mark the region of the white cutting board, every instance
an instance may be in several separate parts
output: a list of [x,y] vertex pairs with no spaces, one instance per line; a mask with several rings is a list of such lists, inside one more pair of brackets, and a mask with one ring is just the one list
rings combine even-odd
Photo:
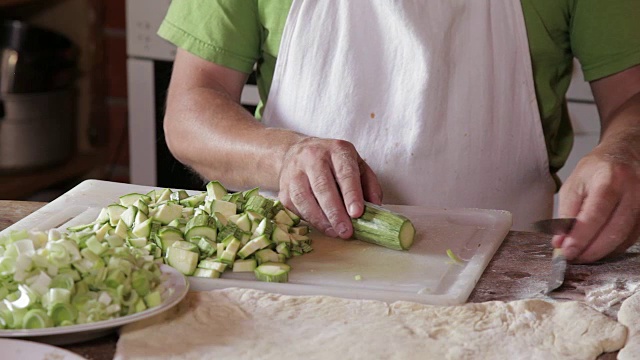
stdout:
[[[257,282],[251,273],[237,273],[225,272],[220,279],[190,278],[191,290],[207,290],[231,287],[251,288],[291,295],[327,295],[347,298],[380,300],[389,302],[402,300],[441,305],[461,304],[465,302],[491,258],[502,242],[511,227],[512,219],[510,212],[478,209],[436,209],[414,206],[386,206],[392,210],[401,213],[411,219],[417,230],[416,240],[409,251],[397,251],[355,240],[345,240],[326,237],[314,230],[311,235],[313,252],[288,260],[292,268],[287,284]],[[0,235],[8,231],[24,229],[45,230],[87,223],[95,220],[101,208],[118,201],[119,196],[134,192],[147,193],[152,187],[93,180],[86,180],[58,198],[3,231]],[[445,253],[448,248],[465,261],[461,264],[453,263]],[[362,279],[356,280],[357,274]]]

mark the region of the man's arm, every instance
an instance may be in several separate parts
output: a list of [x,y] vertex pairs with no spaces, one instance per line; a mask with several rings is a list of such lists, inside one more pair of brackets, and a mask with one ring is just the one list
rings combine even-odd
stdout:
[[608,255],[622,252],[635,243],[640,237],[640,64],[616,74],[592,82],[591,86],[601,119],[601,136],[599,145],[581,161],[560,190],[559,217],[577,217],[577,224],[568,236],[555,236],[552,242],[554,246],[563,248],[568,258],[578,262],[593,262]]
[[380,203],[382,196],[380,187],[374,174],[358,154],[352,144],[339,140],[313,138],[292,131],[265,127],[239,104],[242,90],[247,78],[246,74],[207,61],[179,48],[174,65],[168,95],[164,126],[168,146],[174,156],[206,178],[219,180],[229,187],[240,189],[259,186],[263,189],[280,191],[279,196],[284,205],[296,212],[318,229],[332,236],[350,237],[352,233],[350,218],[360,216],[364,208],[364,200]]

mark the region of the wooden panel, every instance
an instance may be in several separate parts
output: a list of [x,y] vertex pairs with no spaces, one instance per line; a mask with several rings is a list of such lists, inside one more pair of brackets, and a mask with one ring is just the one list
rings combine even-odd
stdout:
[[105,17],[104,24],[105,28],[112,29],[119,29],[124,30],[126,25],[125,10],[125,0],[102,0],[104,4],[105,8]]
[[123,33],[122,35],[116,34],[112,35],[108,34],[105,38],[107,89],[107,96],[114,97],[126,98],[127,94],[127,82],[126,59],[126,39]]

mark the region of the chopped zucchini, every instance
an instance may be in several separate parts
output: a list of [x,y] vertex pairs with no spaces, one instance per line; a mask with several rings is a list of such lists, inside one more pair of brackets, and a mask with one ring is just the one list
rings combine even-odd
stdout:
[[292,268],[288,265],[283,263],[271,262],[260,264],[254,271],[257,280],[261,281],[270,282],[276,282],[281,283],[288,282],[288,274]]

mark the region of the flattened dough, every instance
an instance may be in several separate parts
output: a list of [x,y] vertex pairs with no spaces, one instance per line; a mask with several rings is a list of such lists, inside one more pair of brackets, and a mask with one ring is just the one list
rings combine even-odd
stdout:
[[191,293],[176,307],[156,317],[123,327],[117,346],[116,359],[346,359],[568,359],[594,359],[599,354],[620,349],[626,341],[626,327],[579,302],[550,303],[542,300],[523,300],[511,302],[492,302],[454,306],[432,306],[406,302],[385,303],[378,301],[341,299],[323,296],[286,296],[248,289],[226,289]]
[[618,321],[622,324],[628,327],[629,333],[626,343],[623,349],[619,352],[618,357],[619,360],[623,360],[640,359],[640,292],[637,292],[623,302],[618,313]]

